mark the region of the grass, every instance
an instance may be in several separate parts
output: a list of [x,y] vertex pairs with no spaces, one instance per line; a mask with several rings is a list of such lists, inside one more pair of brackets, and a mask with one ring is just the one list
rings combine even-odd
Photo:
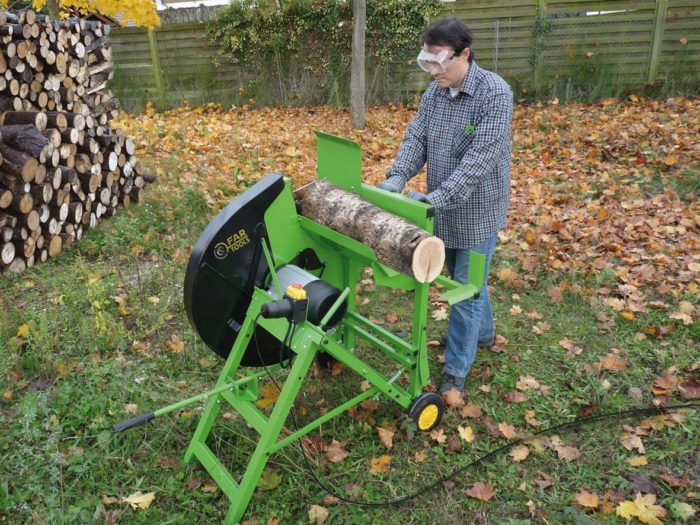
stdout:
[[[123,210],[88,233],[74,249],[22,275],[0,275],[0,428],[0,523],[216,523],[222,521],[229,503],[200,466],[178,464],[196,427],[201,407],[188,408],[117,436],[110,433],[111,425],[130,416],[127,410],[148,411],[212,388],[223,362],[200,342],[188,323],[182,304],[182,285],[190,248],[213,215],[201,191],[177,182],[177,156],[166,166],[172,177],[151,189],[146,203]],[[651,488],[666,510],[679,501],[698,506],[700,412],[688,411],[683,422],[652,431],[643,438],[648,465],[633,467],[626,461],[636,455],[620,444],[625,426],[637,427],[644,416],[617,417],[555,431],[561,440],[581,451],[578,460],[561,461],[553,449],[530,446],[530,457],[518,464],[504,450],[473,466],[467,465],[509,441],[490,434],[486,419],[464,419],[457,410],[448,411],[441,426],[447,437],[457,436],[458,426],[472,426],[477,439],[455,452],[426,434],[419,434],[399,406],[381,398],[373,417],[379,427],[395,429],[393,449],[382,447],[374,427],[345,413],[323,425],[312,438],[344,442],[350,456],[338,464],[329,463],[322,454],[308,453],[313,476],[296,444],[274,455],[245,515],[249,523],[307,523],[310,504],[322,504],[331,512],[325,524],[446,524],[625,523],[613,513],[593,515],[572,502],[581,488],[612,497],[614,504]],[[615,283],[613,272],[561,275],[543,268],[532,281],[509,283],[496,277],[505,266],[520,270],[505,245],[499,246],[491,269],[497,332],[508,340],[505,353],[480,350],[467,383],[468,403],[477,404],[494,422],[508,422],[524,434],[567,422],[588,411],[597,414],[650,406],[652,380],[673,366],[681,376],[698,370],[700,337],[697,323],[687,326],[677,321],[665,336],[640,338],[647,327],[668,325],[668,319],[652,309],[629,322],[595,299],[597,290]],[[338,376],[310,377],[295,413],[299,425],[360,391],[360,379],[345,369]],[[232,472],[241,472],[254,445],[252,434],[233,411],[218,420],[211,444]],[[375,287],[369,280],[358,292],[370,301],[359,308],[395,332],[411,328],[404,293]],[[420,491],[420,495],[396,505],[366,507],[322,502],[327,492],[316,484],[314,476],[341,496],[372,502],[392,500]],[[504,401],[523,376],[531,376],[548,389],[524,392],[529,399],[519,404]],[[486,503],[465,496],[465,490],[476,482],[492,482],[496,496]],[[616,348],[627,364],[622,371],[597,371],[593,365]],[[149,510],[133,509],[118,500],[139,491],[157,494]],[[370,474],[370,458],[391,454],[391,467],[386,474]],[[665,470],[691,481],[687,488],[673,488],[659,476]],[[390,373],[374,349],[360,346],[358,354]],[[431,378],[440,378],[440,349],[430,347]],[[546,291],[565,282],[569,285],[560,303],[553,303]],[[435,340],[447,328],[444,321],[429,323],[428,340]],[[560,343],[566,337],[583,351],[571,357]],[[453,481],[422,489],[459,468]],[[689,173],[679,192],[697,182],[697,173]],[[534,334],[533,325],[545,320],[551,328]],[[650,184],[650,193],[669,183],[661,179]],[[525,416],[539,420],[541,427],[529,427]],[[398,314],[395,324],[385,320],[390,311]],[[688,295],[684,299],[700,307],[699,298]],[[677,523],[670,513],[665,523]]]

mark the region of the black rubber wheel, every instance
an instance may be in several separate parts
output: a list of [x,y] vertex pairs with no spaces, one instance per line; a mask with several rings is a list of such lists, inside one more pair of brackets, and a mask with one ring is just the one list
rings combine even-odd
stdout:
[[408,414],[415,422],[419,430],[423,432],[428,432],[437,426],[440,422],[445,410],[445,405],[440,395],[434,392],[426,392],[418,396],[413,402],[409,408]]

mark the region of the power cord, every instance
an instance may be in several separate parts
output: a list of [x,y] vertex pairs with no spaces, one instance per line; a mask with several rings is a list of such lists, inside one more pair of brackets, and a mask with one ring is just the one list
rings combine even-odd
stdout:
[[[575,428],[605,419],[630,417],[636,415],[644,415],[667,412],[672,410],[689,409],[700,410],[700,402],[662,407],[639,408],[601,414],[579,418],[569,422],[561,423],[533,433],[525,438],[518,438],[490,451],[484,455],[465,465],[455,469],[450,473],[435,480],[425,485],[414,492],[396,499],[373,502],[350,499],[338,494],[328,487],[320,480],[311,464],[301,439],[298,442],[308,470],[318,486],[325,492],[341,501],[350,504],[368,507],[381,507],[395,505],[415,498],[438,485],[450,480],[459,474],[535,436],[548,434],[561,429]],[[293,336],[293,323],[289,323],[289,327],[281,346],[280,351],[291,341],[290,332]],[[265,364],[263,364],[266,373],[281,393],[281,388],[274,378]],[[290,411],[295,432],[299,430],[293,405]],[[258,354],[262,359],[256,338],[255,342]],[[257,325],[259,314],[253,324]]]

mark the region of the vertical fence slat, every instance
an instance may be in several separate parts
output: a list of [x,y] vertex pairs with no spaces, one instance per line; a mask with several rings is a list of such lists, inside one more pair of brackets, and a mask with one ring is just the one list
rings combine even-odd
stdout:
[[666,0],[657,0],[652,42],[649,65],[647,82],[652,82],[655,78],[658,70],[661,48],[663,40],[665,19],[666,17],[667,4]]
[[160,62],[155,30],[148,28],[148,37],[151,59],[153,66],[155,81],[159,99],[162,101],[165,95],[164,90],[163,75]]

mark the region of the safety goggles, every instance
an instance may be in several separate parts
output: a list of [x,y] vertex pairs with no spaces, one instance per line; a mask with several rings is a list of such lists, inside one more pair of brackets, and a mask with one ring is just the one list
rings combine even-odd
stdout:
[[445,73],[447,70],[453,59],[456,55],[456,53],[452,53],[448,50],[443,50],[438,53],[432,53],[421,50],[417,58],[417,62],[420,68],[426,72],[432,73],[435,68],[438,68],[441,73]]

